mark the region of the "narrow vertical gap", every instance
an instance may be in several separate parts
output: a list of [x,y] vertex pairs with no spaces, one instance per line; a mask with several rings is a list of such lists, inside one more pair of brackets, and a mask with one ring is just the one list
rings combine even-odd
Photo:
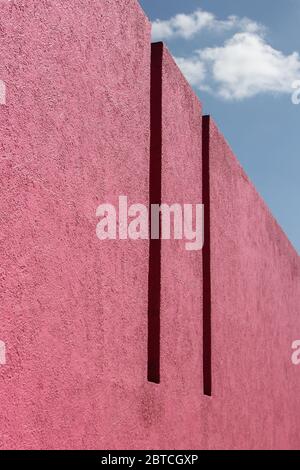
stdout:
[[[162,184],[162,71],[163,49],[163,43],[154,43],[151,49],[151,77],[150,116],[150,182],[149,197],[150,209],[152,204],[161,204]],[[151,210],[149,209],[150,219],[149,277],[148,286],[148,381],[156,383],[160,383],[160,315],[161,293],[161,239],[151,239]]]
[[204,221],[204,234],[203,263],[203,387],[204,395],[211,396],[212,394],[212,339],[211,316],[211,244],[210,209],[210,126],[210,116],[203,116],[202,125],[202,157],[203,191],[203,201],[205,210]]

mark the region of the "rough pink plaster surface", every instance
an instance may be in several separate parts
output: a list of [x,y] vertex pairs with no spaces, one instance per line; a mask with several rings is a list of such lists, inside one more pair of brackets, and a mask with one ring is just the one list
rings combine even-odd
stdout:
[[139,432],[131,413],[141,414],[140,393],[146,378],[148,242],[111,241],[101,243],[96,236],[96,207],[103,202],[116,203],[119,195],[128,195],[130,203],[148,203],[150,57],[150,24],[135,0],[49,0],[1,1],[0,10],[0,76],[7,88],[6,106],[0,106],[0,163],[1,167],[0,206],[1,222],[0,245],[1,264],[0,269],[0,339],[6,343],[7,364],[0,367],[0,448],[95,448],[129,446],[138,439]]
[[299,257],[251,184],[215,124],[211,121],[210,130],[211,233],[212,311],[212,346],[213,396],[207,422],[208,448],[300,449],[300,411],[299,402],[300,390],[300,369],[291,363],[291,344],[300,334],[299,302],[300,298],[300,264]]
[[[162,427],[167,431],[165,445],[186,448],[199,440],[199,409],[202,392],[202,251],[186,251],[185,246],[186,240],[162,241],[161,296],[161,400],[166,403]],[[188,203],[193,205],[202,203],[201,115],[202,111],[199,101],[174,62],[168,51],[164,47],[162,70],[162,202],[169,204],[178,203],[182,205]],[[173,411],[176,403],[176,412]]]
[[[197,447],[202,440],[200,424],[201,420],[202,386],[202,251],[185,251],[185,240],[163,240],[161,246],[161,358],[160,385],[150,384],[152,407],[150,425],[150,438],[149,445],[155,448],[164,449]],[[162,64],[162,202],[166,204],[202,204],[201,113],[201,106],[198,99],[182,75],[166,48],[163,47]],[[155,44],[153,48],[154,60],[160,53],[161,44]]]
[[[202,253],[185,251],[183,241],[162,241],[161,322],[161,381],[159,385],[147,382],[147,322],[148,242],[109,241],[104,243],[96,238],[96,207],[103,202],[116,203],[119,195],[129,195],[130,202],[147,204],[149,195],[150,25],[135,0],[18,0],[0,2],[0,79],[6,83],[6,105],[0,105],[0,213],[1,221],[0,244],[0,340],[6,344],[6,365],[0,365],[0,449],[80,449],[299,448],[300,418],[299,406],[300,372],[291,362],[291,344],[299,335],[300,262],[299,258],[247,179],[215,125],[211,124],[211,188],[212,358],[213,396],[203,397],[202,368]],[[163,52],[162,200],[167,203],[200,203],[202,196],[202,177],[201,106],[165,48]]]

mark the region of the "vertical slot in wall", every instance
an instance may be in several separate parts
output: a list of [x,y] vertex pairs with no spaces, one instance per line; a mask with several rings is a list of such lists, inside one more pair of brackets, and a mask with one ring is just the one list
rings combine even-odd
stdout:
[[[150,190],[150,209],[152,204],[161,204],[162,184],[162,75],[163,43],[152,44],[151,55],[151,98],[150,111],[151,115],[150,120]],[[155,383],[160,383],[160,315],[161,293],[161,239],[152,239],[150,232],[149,272],[148,295],[148,381]],[[150,230],[151,232],[151,210],[149,210],[150,218]]]
[[211,250],[210,227],[210,116],[203,116],[202,123],[202,160],[203,182],[203,200],[205,212],[204,213],[204,236],[203,259],[203,390],[204,395],[211,396],[212,394],[212,339],[211,316]]

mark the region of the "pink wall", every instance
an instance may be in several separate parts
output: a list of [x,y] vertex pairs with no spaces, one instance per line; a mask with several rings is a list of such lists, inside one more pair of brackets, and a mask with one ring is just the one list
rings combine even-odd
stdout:
[[[185,251],[185,240],[162,240],[161,245],[161,304],[160,311],[161,329],[160,340],[161,344],[160,353],[161,368],[160,385],[150,385],[152,405],[151,420],[151,445],[158,448],[181,448],[199,442],[199,419],[194,419],[200,406],[202,393],[202,251]],[[161,132],[162,143],[161,152],[161,186],[162,202],[171,205],[175,203],[182,204],[196,204],[202,202],[201,115],[201,106],[197,98],[180,72],[169,53],[161,43],[152,45],[152,62],[159,75],[158,63],[161,62],[161,74],[162,100],[155,94],[156,100],[154,107],[161,107],[162,127],[155,132]],[[157,151],[150,157],[154,159],[160,158]],[[158,88],[159,80],[151,85]]]
[[115,203],[119,195],[127,194],[131,202],[148,203],[150,69],[150,24],[134,0],[75,0],[61,1],[19,0],[15,2],[1,2],[0,76],[7,86],[7,105],[0,107],[1,167],[0,209],[1,219],[1,308],[0,339],[6,343],[8,364],[0,367],[0,448],[79,448],[116,447],[132,433],[137,431],[128,414],[137,401],[137,393],[144,385],[146,369],[148,242],[100,242],[96,236],[96,208],[101,203]]
[[211,412],[208,419],[209,447],[220,448],[299,449],[300,409],[299,405],[300,387],[300,370],[291,363],[291,343],[299,337],[300,327],[299,307],[300,291],[300,264],[298,256],[245,174],[214,122],[210,119],[209,128],[210,148],[211,234],[212,312],[212,353],[213,395]]
[[[209,122],[210,155],[205,155],[209,164],[211,253],[212,397],[203,395],[203,306],[208,309],[206,287],[209,280],[202,275],[203,252],[186,252],[183,241],[161,241],[159,310],[154,313],[160,317],[160,384],[147,382],[147,358],[148,300],[149,248],[148,241],[99,241],[96,236],[96,207],[102,203],[116,203],[119,195],[128,195],[130,203],[148,203],[154,185],[160,190],[163,203],[202,203],[202,179],[207,190],[207,173],[202,171],[202,130],[201,105],[164,47],[157,45],[152,47],[152,67],[157,66],[150,96],[150,24],[135,0],[51,0],[1,1],[0,79],[6,83],[6,105],[0,105],[0,160],[1,170],[0,203],[1,230],[0,239],[0,340],[6,344],[7,364],[0,366],[0,448],[126,449],[243,448],[299,448],[300,420],[299,410],[300,372],[291,362],[291,344],[299,335],[300,261],[297,255],[248,180],[213,122]],[[153,112],[160,111],[161,121],[153,120]],[[152,117],[152,134],[150,139],[150,113]],[[161,164],[152,166],[157,157]]]

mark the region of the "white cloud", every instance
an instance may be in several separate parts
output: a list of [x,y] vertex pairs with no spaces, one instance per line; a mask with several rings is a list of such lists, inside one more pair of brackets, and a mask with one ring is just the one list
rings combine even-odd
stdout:
[[177,37],[179,38],[190,39],[203,30],[210,30],[216,32],[235,30],[254,32],[262,31],[264,28],[259,24],[247,18],[242,18],[233,15],[228,17],[224,20],[219,20],[211,13],[198,8],[196,11],[190,14],[179,14],[167,20],[160,20],[158,19],[152,23],[152,37],[154,41],[161,40],[172,39]]
[[175,60],[182,72],[192,86],[198,87],[200,86],[203,88],[206,74],[206,68],[203,62],[196,57],[190,58],[175,58]]
[[199,10],[189,15],[185,14],[179,14],[165,21],[161,20],[156,20],[152,25],[152,36],[154,40],[158,40],[169,39],[175,37],[181,37],[186,39],[190,38],[205,28],[209,28],[214,21],[214,15],[210,13]]
[[208,48],[196,51],[191,58],[177,58],[176,61],[191,84],[203,90],[213,89],[220,96],[226,99],[232,99],[239,100],[254,96],[260,93],[291,93],[291,84],[300,77],[300,59],[299,54],[295,52],[287,56],[270,46],[263,37],[256,33],[250,32],[237,33],[221,47]]
[[246,17],[242,18],[232,15],[223,20],[217,19],[214,14],[198,8],[196,11],[190,14],[179,14],[167,20],[156,20],[153,24],[152,32],[154,40],[169,40],[177,38],[191,39],[204,30],[216,33],[231,33],[232,37],[226,40],[222,46],[197,50],[187,57],[177,57],[175,60],[190,83],[199,89],[212,92],[226,99],[239,100],[254,96],[261,93],[291,93],[292,83],[300,78],[300,58],[297,52],[287,55],[268,44],[265,38],[266,28],[262,25]]

